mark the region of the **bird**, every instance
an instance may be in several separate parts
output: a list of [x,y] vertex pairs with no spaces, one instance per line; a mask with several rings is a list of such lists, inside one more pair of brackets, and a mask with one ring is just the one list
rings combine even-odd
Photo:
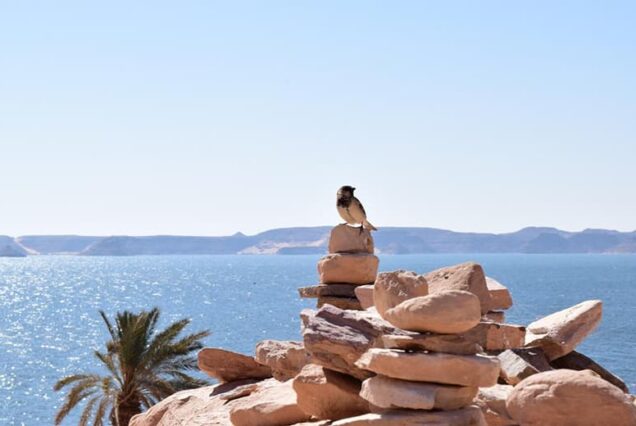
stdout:
[[355,188],[347,185],[340,188],[337,193],[337,209],[340,216],[344,219],[347,224],[353,225],[360,224],[360,233],[365,229],[372,231],[378,231],[367,219],[366,213],[362,204],[354,195]]

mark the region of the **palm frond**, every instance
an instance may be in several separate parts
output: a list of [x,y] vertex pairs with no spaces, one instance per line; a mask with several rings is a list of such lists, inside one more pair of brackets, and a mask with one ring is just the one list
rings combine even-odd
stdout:
[[90,374],[76,374],[74,375],[70,375],[63,378],[56,382],[53,388],[55,392],[58,391],[70,384],[79,381],[84,381],[90,379],[97,381],[100,379],[100,375]]
[[81,416],[79,423],[79,426],[87,426],[89,420],[92,413],[93,409],[96,404],[102,397],[103,396],[96,396],[92,398],[86,403],[86,404]]
[[72,388],[72,389],[67,396],[64,404],[59,409],[55,419],[55,425],[59,425],[62,421],[78,403],[84,399],[89,397],[93,395],[96,391],[96,389],[86,388],[79,384]]

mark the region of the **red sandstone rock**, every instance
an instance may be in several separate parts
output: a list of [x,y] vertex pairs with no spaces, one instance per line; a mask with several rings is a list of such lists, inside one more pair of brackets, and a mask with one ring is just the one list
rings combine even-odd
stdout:
[[198,354],[198,365],[200,370],[212,377],[217,379],[221,382],[229,382],[246,379],[262,379],[272,377],[272,373],[269,367],[260,364],[252,357],[226,350],[215,348],[204,348]]
[[308,364],[293,380],[293,387],[296,392],[298,405],[305,413],[319,419],[326,419],[335,420],[350,417],[369,412],[369,404],[359,396],[361,382],[353,377],[313,364]]
[[481,316],[479,299],[470,292],[458,290],[451,290],[409,299],[386,311],[383,317],[397,327],[405,330],[421,332],[432,332],[446,334],[453,334],[466,332],[474,327],[480,322]]
[[368,284],[374,282],[376,277],[379,263],[379,259],[374,254],[330,254],[320,259],[318,263],[318,270],[320,283],[327,284],[333,283],[338,284],[347,283],[361,285]]
[[554,370],[533,375],[520,383],[514,388],[507,401],[507,408],[511,416],[516,422],[525,426],[588,426],[597,425],[630,426],[636,425],[636,407],[632,399],[618,388],[605,381],[589,370],[579,372],[571,370]]
[[400,270],[392,272],[384,272],[380,273],[375,281],[373,299],[374,297],[374,304],[380,316],[384,317],[386,311],[409,299],[420,296],[424,296],[428,294],[428,286],[425,278],[422,276],[410,271],[404,271]]
[[490,295],[486,283],[486,279],[482,267],[478,264],[471,262],[443,268],[433,271],[425,275],[429,288],[429,293],[435,293],[448,290],[461,290],[470,292],[476,295],[480,301],[482,314],[487,313],[490,309]]

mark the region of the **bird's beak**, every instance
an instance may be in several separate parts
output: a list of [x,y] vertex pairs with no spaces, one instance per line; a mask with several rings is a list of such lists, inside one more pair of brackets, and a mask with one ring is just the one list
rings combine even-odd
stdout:
[[351,189],[353,190],[353,191],[357,189],[355,187]]

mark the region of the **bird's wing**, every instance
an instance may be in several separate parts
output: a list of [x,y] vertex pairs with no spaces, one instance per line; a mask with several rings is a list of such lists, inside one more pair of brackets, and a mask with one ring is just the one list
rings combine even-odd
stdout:
[[358,199],[354,197],[348,209],[351,216],[355,219],[357,223],[362,223],[366,218],[366,213],[361,203]]

